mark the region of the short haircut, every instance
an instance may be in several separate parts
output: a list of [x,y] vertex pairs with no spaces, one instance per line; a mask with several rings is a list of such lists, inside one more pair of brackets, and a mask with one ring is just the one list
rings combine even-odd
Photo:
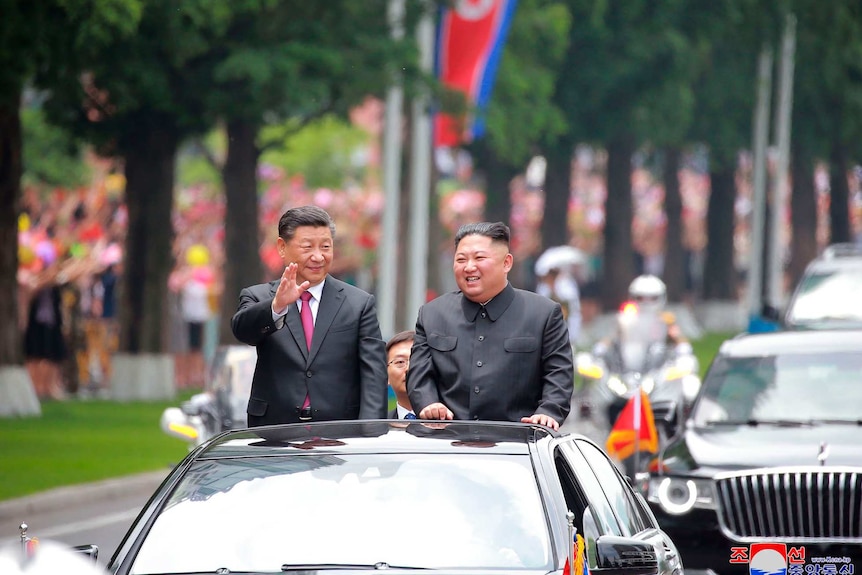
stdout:
[[462,225],[456,233],[454,241],[456,249],[463,238],[469,235],[479,235],[488,237],[494,242],[504,243],[508,249],[510,238],[510,230],[508,226],[502,222],[479,222],[477,223],[471,223]]
[[309,205],[289,209],[281,216],[278,226],[278,233],[280,237],[286,241],[290,241],[294,236],[298,227],[308,226],[315,227],[328,227],[334,240],[335,236],[335,224],[330,215],[323,209],[313,205]]
[[393,336],[388,341],[386,345],[385,349],[387,356],[392,347],[398,344],[414,340],[415,336],[415,330],[406,330],[398,333]]

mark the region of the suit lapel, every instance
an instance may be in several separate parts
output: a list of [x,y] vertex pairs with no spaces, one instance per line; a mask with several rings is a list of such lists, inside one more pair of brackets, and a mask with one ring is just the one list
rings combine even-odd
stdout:
[[[314,335],[312,341],[311,353],[308,359],[309,364],[313,361],[322,344],[327,332],[344,301],[343,287],[337,284],[335,279],[330,276],[327,276],[318,308],[315,323]],[[301,325],[297,317],[297,322],[299,325],[299,334],[303,334]]]

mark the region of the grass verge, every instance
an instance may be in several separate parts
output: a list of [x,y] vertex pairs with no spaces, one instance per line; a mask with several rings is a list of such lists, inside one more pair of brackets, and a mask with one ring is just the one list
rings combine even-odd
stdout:
[[183,458],[188,450],[187,444],[162,432],[158,423],[165,407],[179,405],[177,401],[120,403],[101,400],[75,400],[42,402],[42,417],[0,419],[0,500],[15,498],[55,487],[82,483],[166,468]]

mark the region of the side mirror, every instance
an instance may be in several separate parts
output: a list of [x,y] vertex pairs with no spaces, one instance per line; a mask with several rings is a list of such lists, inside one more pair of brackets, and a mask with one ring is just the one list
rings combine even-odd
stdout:
[[626,538],[612,535],[603,535],[595,541],[597,568],[604,575],[646,575],[658,573],[658,560],[654,546],[650,543],[630,538]]

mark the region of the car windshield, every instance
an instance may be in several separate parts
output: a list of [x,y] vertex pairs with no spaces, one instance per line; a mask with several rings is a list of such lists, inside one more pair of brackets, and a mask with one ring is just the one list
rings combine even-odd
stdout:
[[692,415],[695,424],[700,426],[714,424],[740,422],[748,423],[841,421],[856,422],[860,417],[859,407],[862,403],[862,352],[803,353],[758,357],[717,357],[705,379],[701,396]]
[[836,271],[811,274],[802,281],[788,313],[788,322],[800,323],[829,320],[862,321],[862,299],[856,297],[862,285],[862,266]]
[[393,567],[439,568],[550,569],[550,536],[529,455],[448,455],[444,454],[352,455],[306,455],[285,457],[222,459],[196,462],[170,498],[141,547],[132,569],[133,574],[239,571],[278,572],[283,565],[374,565],[383,561]]

